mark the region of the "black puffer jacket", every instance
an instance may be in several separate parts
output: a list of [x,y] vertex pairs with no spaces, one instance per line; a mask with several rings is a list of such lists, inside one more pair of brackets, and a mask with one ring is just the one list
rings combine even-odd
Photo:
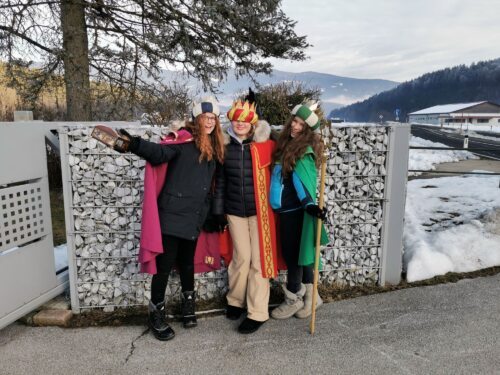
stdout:
[[155,165],[168,162],[168,168],[165,182],[158,198],[159,215],[162,233],[194,241],[199,235],[209,209],[209,194],[215,169],[215,161],[199,161],[200,152],[194,142],[175,145],[160,145],[134,137],[130,147],[130,151]]
[[253,176],[251,153],[251,145],[253,141],[258,142],[263,142],[269,139],[270,127],[268,123],[264,121],[258,121],[253,140],[246,140],[241,144],[228,128],[225,136],[226,150],[224,163],[222,167],[217,169],[215,191],[215,198],[213,206],[213,213],[217,215],[226,214],[242,217],[248,217],[256,215],[256,209]]

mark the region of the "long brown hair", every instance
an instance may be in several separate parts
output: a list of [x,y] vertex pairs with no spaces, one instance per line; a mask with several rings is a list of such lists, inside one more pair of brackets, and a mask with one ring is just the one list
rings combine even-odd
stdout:
[[296,164],[297,160],[301,158],[305,153],[308,146],[312,146],[315,156],[316,167],[319,167],[323,150],[323,144],[321,140],[320,135],[315,133],[307,124],[305,124],[302,132],[293,138],[291,136],[291,125],[295,116],[291,116],[282,130],[278,139],[276,148],[273,154],[273,166],[277,163],[282,164],[282,173],[284,177],[290,174],[293,170]]
[[186,121],[186,127],[192,132],[195,143],[201,153],[199,159],[200,163],[204,159],[208,161],[215,159],[219,162],[222,163],[224,159],[224,145],[222,131],[219,119],[220,118],[216,117],[216,123],[214,129],[211,134],[206,134],[205,130],[200,121],[200,116],[195,117],[194,121]]

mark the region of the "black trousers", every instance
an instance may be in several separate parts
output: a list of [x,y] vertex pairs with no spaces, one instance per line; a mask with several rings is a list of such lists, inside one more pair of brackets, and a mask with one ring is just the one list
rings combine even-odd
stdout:
[[167,235],[162,236],[164,253],[157,256],[156,259],[157,274],[153,275],[151,287],[151,301],[156,304],[164,301],[166,288],[170,272],[173,266],[176,265],[180,276],[182,291],[190,291],[194,290],[194,257],[197,241],[188,240],[173,236]]
[[304,209],[300,209],[292,211],[279,214],[280,224],[280,237],[283,257],[287,266],[288,271],[287,278],[287,289],[293,293],[297,293],[300,289],[302,283],[313,283],[314,280],[313,267],[305,266],[299,266],[298,263],[304,213]]

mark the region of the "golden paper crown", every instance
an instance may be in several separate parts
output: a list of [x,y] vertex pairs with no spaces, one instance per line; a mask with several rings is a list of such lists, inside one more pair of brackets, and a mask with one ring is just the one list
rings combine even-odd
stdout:
[[256,112],[256,107],[254,103],[251,104],[247,101],[243,101],[239,100],[234,102],[232,106],[227,113],[227,118],[231,121],[236,121],[247,122],[253,125],[258,121],[258,116]]

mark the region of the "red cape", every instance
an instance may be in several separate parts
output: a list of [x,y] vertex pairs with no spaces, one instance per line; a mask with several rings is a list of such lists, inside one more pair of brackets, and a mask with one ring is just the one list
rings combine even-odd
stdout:
[[278,273],[278,269],[286,269],[285,263],[278,248],[278,240],[276,232],[277,224],[276,216],[270,204],[269,195],[271,176],[271,172],[272,154],[275,147],[275,142],[271,140],[263,142],[256,142],[251,144],[251,149],[254,183],[255,198],[257,213],[257,218],[259,233],[260,256],[261,262],[262,276],[266,278],[272,278],[276,277]]

